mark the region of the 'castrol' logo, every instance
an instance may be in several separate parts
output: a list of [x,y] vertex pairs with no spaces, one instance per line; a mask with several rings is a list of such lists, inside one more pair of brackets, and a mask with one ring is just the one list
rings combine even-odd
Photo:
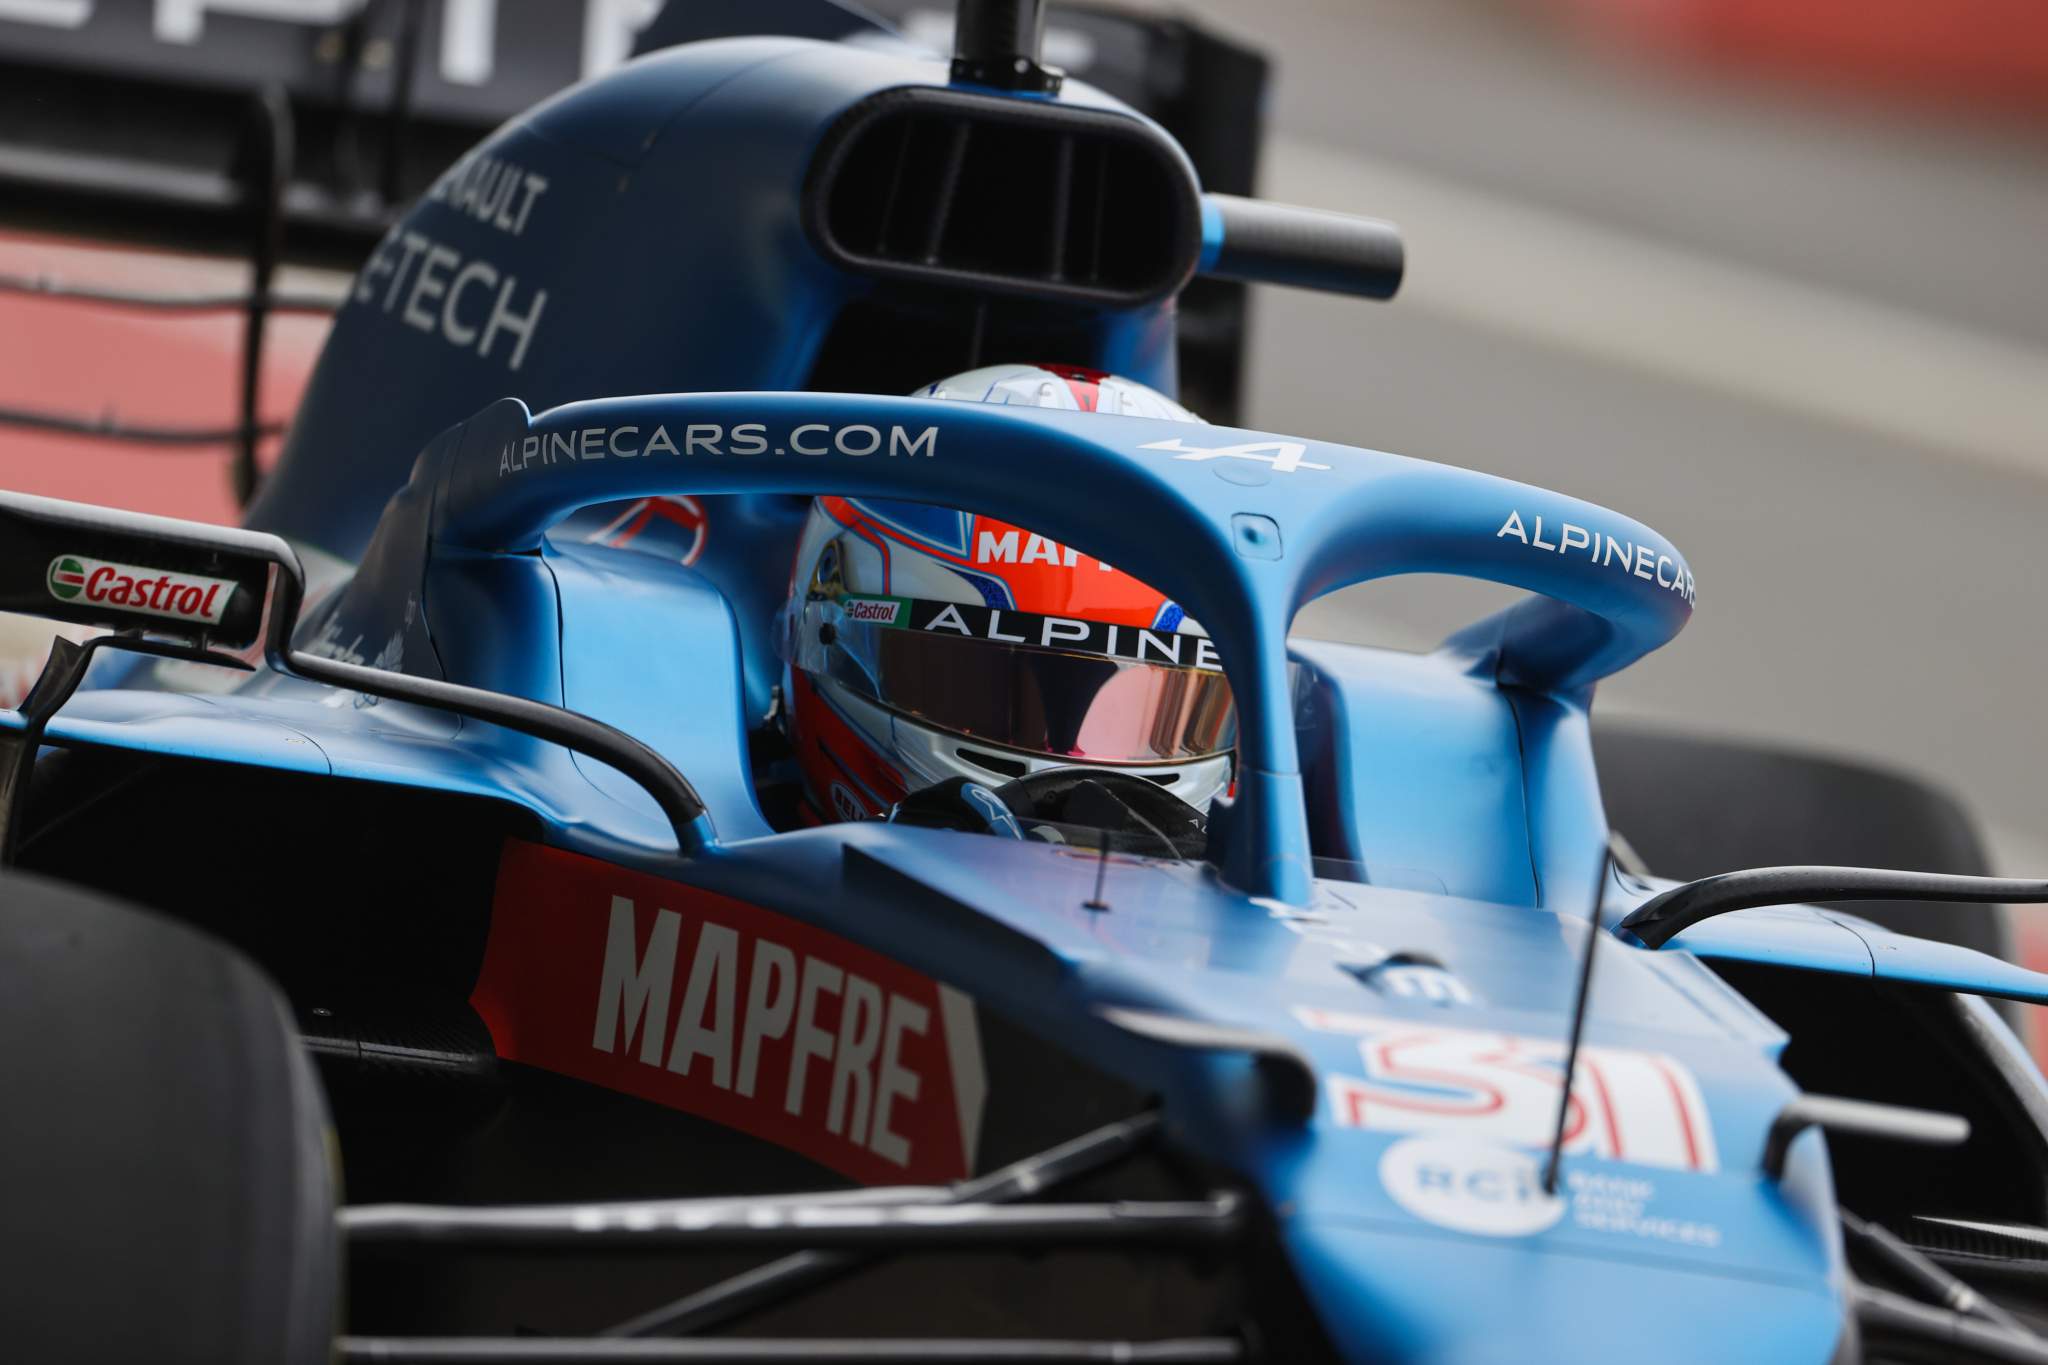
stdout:
[[847,620],[885,625],[896,625],[904,604],[903,600],[895,598],[869,598],[849,597],[842,601],[842,609]]
[[46,584],[52,597],[62,602],[83,602],[184,621],[219,624],[237,587],[233,581],[104,561],[78,555],[60,555],[49,563]]

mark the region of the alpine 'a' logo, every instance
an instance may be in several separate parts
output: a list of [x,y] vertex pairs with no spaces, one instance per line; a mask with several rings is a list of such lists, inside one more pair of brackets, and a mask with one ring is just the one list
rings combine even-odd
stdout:
[[47,568],[46,587],[51,596],[60,602],[107,607],[188,622],[221,623],[237,586],[233,580],[180,573],[66,554],[54,557]]
[[85,569],[80,560],[71,556],[61,556],[51,562],[48,572],[48,589],[52,596],[60,600],[69,601],[76,598],[84,588],[86,583]]
[[1276,472],[1290,474],[1301,469],[1328,471],[1332,466],[1305,459],[1307,444],[1276,440],[1210,448],[1189,445],[1177,436],[1141,445],[1138,449],[1175,452],[1175,460],[1202,462],[1224,459],[1243,460],[1266,464]]

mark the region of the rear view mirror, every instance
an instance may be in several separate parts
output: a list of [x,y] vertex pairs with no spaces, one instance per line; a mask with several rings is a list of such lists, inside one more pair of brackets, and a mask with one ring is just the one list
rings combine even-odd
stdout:
[[0,493],[0,609],[112,630],[144,631],[199,651],[247,649],[260,639],[271,565],[281,563],[282,542],[259,533],[105,509],[15,493]]

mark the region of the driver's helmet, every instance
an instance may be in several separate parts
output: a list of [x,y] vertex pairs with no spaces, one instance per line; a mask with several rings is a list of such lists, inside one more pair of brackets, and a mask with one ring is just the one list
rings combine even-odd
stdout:
[[[823,497],[815,499],[793,568],[791,599],[782,624],[787,728],[814,813],[825,821],[880,817],[912,791],[957,777],[993,788],[1050,767],[1115,768],[1150,780],[1200,811],[1231,785],[1236,713],[1212,643],[1178,605],[1129,575],[1022,527],[993,517],[896,501]],[[1024,405],[1192,422],[1202,420],[1160,393],[1115,375],[1064,366],[1004,365],[972,370],[921,389],[916,397]]]

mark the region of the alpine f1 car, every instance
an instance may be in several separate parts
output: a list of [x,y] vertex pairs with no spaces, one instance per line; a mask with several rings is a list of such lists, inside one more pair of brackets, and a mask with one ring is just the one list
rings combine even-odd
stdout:
[[[1675,637],[1700,595],[1688,560],[1648,525],[1567,495],[1362,447],[1202,422],[1174,397],[1175,298],[1198,275],[1391,296],[1402,264],[1391,226],[1209,193],[1158,124],[1042,64],[1034,5],[966,6],[950,64],[875,33],[717,38],[658,50],[521,115],[440,177],[357,275],[277,469],[239,530],[0,494],[0,606],[103,632],[60,641],[20,709],[0,714],[1,1343],[8,1359],[207,1361],[2048,1361],[2048,1085],[1986,997],[2048,1003],[2048,978],[1957,943],[1908,936],[1819,903],[2048,901],[2045,883],[1796,864],[1673,883],[1646,875],[1612,837],[1587,719],[1596,683]],[[1288,637],[1301,605],[1350,584],[1411,573],[1464,574],[1529,594],[1423,656]]]

